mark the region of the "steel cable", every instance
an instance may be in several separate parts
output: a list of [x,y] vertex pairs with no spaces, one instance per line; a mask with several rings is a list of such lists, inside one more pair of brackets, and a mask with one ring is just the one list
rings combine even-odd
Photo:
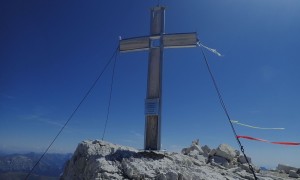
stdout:
[[202,47],[200,46],[202,54],[204,58],[205,63],[211,78],[213,82],[214,87],[217,93],[219,101],[224,111],[232,130],[236,140],[247,163],[255,179],[255,180],[259,179],[256,176],[255,172],[252,166],[248,160],[248,159],[244,151],[244,148],[241,143],[238,137],[235,129],[232,122],[228,111],[224,102],[218,86],[215,79],[208,62],[205,54]]
[[93,83],[89,90],[87,92],[84,96],[80,102],[76,107],[75,109],[71,114],[65,123],[56,135],[44,152],[27,175],[25,178],[25,180],[27,180],[33,172],[35,168],[40,162],[58,137],[62,132],[69,122],[73,117],[81,105],[85,100],[91,92],[93,88],[94,88],[98,81],[101,77],[109,65],[112,61],[113,59],[117,54],[119,50],[119,48],[118,46],[109,60],[106,64],[101,72]]

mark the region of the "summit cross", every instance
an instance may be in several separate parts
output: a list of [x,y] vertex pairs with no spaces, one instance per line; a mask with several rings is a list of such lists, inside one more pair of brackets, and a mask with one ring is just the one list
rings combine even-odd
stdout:
[[161,150],[161,127],[162,85],[162,76],[163,56],[164,48],[177,48],[196,47],[198,42],[197,36],[196,32],[188,33],[165,34],[165,7],[161,6],[156,6],[151,9],[150,18],[150,35],[148,36],[137,37],[125,39],[121,39],[119,43],[119,48],[120,52],[127,52],[149,50],[148,71],[147,90],[145,104],[145,123],[144,146],[144,150]]

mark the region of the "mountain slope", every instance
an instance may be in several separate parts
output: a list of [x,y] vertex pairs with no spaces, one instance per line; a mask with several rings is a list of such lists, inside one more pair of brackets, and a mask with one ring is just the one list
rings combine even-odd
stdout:
[[[5,176],[6,178],[0,178],[1,179],[6,179],[10,176],[17,176],[19,177],[24,175],[22,174],[27,174],[38,160],[40,158],[41,154],[33,153],[29,153],[27,154],[16,154],[4,155],[0,156],[0,169],[1,177]],[[59,177],[67,160],[71,158],[71,154],[46,154],[39,164],[38,164],[33,173],[37,175],[42,176]]]

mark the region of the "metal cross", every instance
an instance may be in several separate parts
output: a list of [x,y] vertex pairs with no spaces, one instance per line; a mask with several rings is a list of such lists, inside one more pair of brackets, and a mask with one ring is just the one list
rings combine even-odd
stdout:
[[129,52],[136,51],[149,50],[148,73],[147,87],[147,91],[145,103],[145,129],[144,150],[160,150],[161,146],[161,118],[162,78],[163,52],[164,48],[177,48],[196,47],[198,41],[196,32],[188,33],[164,34],[165,24],[165,7],[157,6],[151,9],[150,36],[137,37],[126,39],[120,39],[120,52]]

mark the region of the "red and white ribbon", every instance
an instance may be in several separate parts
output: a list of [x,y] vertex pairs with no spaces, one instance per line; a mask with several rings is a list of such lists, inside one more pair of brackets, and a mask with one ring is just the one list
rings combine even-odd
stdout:
[[299,146],[300,144],[299,142],[270,142],[270,141],[258,138],[251,137],[249,136],[244,136],[241,135],[237,136],[237,138],[241,138],[250,140],[254,140],[268,143],[283,145],[295,146]]

